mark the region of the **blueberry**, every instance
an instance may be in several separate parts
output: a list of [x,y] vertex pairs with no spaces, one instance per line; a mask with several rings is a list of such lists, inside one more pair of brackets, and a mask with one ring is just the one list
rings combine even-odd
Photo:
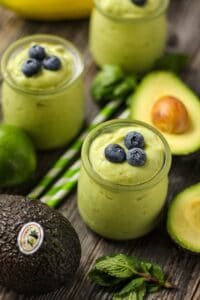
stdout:
[[116,163],[120,163],[125,161],[126,159],[126,154],[124,150],[120,145],[116,144],[109,144],[105,149],[105,156],[108,161]]
[[144,150],[140,148],[135,148],[130,150],[129,150],[127,154],[127,160],[130,165],[135,166],[143,166],[146,162],[146,154]]
[[29,57],[32,58],[42,61],[46,56],[45,49],[42,47],[38,45],[36,45],[32,46],[29,50]]
[[41,70],[41,64],[38,60],[34,59],[29,59],[23,64],[22,69],[23,74],[27,77],[31,77],[36,74]]
[[125,138],[124,141],[125,145],[128,149],[137,148],[141,148],[143,149],[145,144],[143,135],[138,132],[134,131],[129,133],[128,133]]
[[55,56],[48,56],[50,57],[46,57],[43,61],[43,64],[44,68],[48,70],[55,71],[59,70],[61,67],[61,62],[59,58]]
[[131,0],[132,3],[138,6],[144,6],[146,4],[147,0]]

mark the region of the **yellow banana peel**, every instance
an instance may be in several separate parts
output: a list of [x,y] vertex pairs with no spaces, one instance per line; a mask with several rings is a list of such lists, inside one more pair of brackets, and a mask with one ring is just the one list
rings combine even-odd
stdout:
[[89,16],[93,6],[93,0],[0,0],[0,5],[12,10],[26,18],[38,20],[55,20],[70,19],[74,19],[83,18]]

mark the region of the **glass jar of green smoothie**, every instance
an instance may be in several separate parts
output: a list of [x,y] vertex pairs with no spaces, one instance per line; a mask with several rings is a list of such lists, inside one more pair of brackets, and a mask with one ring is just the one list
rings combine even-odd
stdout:
[[84,67],[82,58],[79,52],[71,43],[64,39],[55,36],[47,35],[35,35],[21,39],[10,46],[3,56],[1,64],[1,69],[3,77],[2,98],[2,102],[3,114],[5,123],[14,125],[23,129],[31,136],[38,149],[46,150],[60,147],[72,140],[79,131],[82,125],[84,114],[84,102],[83,73]]
[[158,58],[162,56],[165,48],[167,33],[167,19],[166,14],[169,2],[169,0],[143,0],[139,1],[129,0],[94,0],[95,6],[91,19],[90,30],[90,49],[96,63],[100,66],[107,64],[113,64],[120,65],[125,71],[132,72],[132,71],[141,73],[149,70]]
[[[142,122],[134,122],[130,121],[114,120],[105,123],[99,126],[89,134],[84,143],[82,150],[82,162],[81,173],[78,186],[78,206],[80,214],[87,225],[94,231],[104,237],[115,240],[127,240],[140,237],[151,231],[159,223],[166,201],[166,197],[168,189],[168,174],[171,164],[171,155],[169,147],[164,137],[154,128]],[[117,160],[114,151],[114,161],[111,159],[113,154],[110,152],[110,157],[108,150],[113,145],[122,149],[117,154]],[[136,139],[129,137],[136,134]],[[134,144],[134,141],[139,142],[139,144]],[[130,143],[135,145],[133,148]],[[136,152],[136,156],[132,155]],[[142,156],[138,154],[143,153]]]

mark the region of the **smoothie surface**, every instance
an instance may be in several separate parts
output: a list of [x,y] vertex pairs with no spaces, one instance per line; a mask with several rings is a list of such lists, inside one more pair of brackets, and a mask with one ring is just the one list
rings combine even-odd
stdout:
[[96,0],[96,5],[104,12],[109,15],[113,17],[120,18],[142,18],[147,16],[150,17],[156,15],[158,11],[162,10],[163,5],[167,2],[163,0],[147,0],[146,4],[143,6],[139,6],[135,4],[130,0]]
[[22,70],[22,66],[25,61],[29,58],[28,53],[28,49],[39,42],[33,42],[26,45],[22,50],[17,52],[16,54],[11,57],[8,63],[7,69],[11,77],[13,82],[19,87],[23,88],[27,88],[31,90],[47,90],[55,88],[61,86],[65,83],[73,78],[75,65],[74,59],[72,54],[63,46],[58,44],[44,43],[39,43],[45,50],[48,56],[52,55],[56,56],[60,59],[62,64],[61,69],[56,71],[52,71],[42,68],[39,73],[31,77],[27,77],[23,74]]
[[[119,129],[115,129],[107,133],[103,133],[96,138],[92,143],[90,147],[90,155],[89,153],[90,162],[94,171],[102,178],[112,183],[124,185],[134,185],[141,184],[148,181],[158,173],[162,167],[164,162],[165,157],[164,150],[164,146],[160,138],[153,132],[147,129],[140,126],[128,126]],[[124,146],[124,139],[127,134],[132,131],[136,131],[140,133],[144,136],[145,142],[145,149],[147,160],[144,166],[140,167],[136,167],[131,165],[126,161],[122,163],[113,163],[107,160],[104,153],[105,148],[110,144],[117,144],[123,147],[127,154],[128,149]]]

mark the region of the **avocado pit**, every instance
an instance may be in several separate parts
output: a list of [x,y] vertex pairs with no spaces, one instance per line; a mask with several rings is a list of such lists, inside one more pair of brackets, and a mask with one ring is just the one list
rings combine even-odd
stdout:
[[152,111],[152,121],[154,125],[162,131],[165,132],[173,134],[180,134],[185,133],[188,129],[190,125],[190,122],[188,112],[183,102],[178,99],[178,98],[171,96],[164,96],[159,99],[154,105]]

